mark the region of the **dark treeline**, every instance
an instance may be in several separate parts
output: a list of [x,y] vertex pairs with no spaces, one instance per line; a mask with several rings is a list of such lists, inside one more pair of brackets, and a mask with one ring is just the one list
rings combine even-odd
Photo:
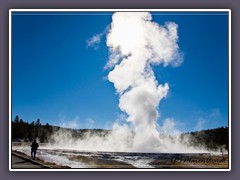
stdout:
[[[17,116],[16,116],[12,122],[12,141],[22,141],[29,142],[36,138],[42,143],[53,142],[53,138],[52,140],[51,137],[54,133],[70,132],[73,138],[83,138],[87,135],[92,136],[90,135],[104,136],[110,133],[110,130],[96,129],[76,129],[62,128],[57,126],[53,126],[48,124],[42,125],[39,118],[31,123],[25,122]],[[206,147],[210,150],[216,150],[221,147],[224,147],[227,151],[229,147],[228,144],[229,134],[228,127],[222,127],[218,128],[188,133],[181,134],[182,138],[186,137],[190,137],[190,145],[195,146],[202,146]]]
[[33,139],[37,139],[42,143],[54,142],[54,137],[52,140],[51,136],[55,133],[59,132],[57,133],[70,132],[73,138],[82,138],[87,135],[91,136],[92,135],[104,136],[110,132],[109,130],[95,129],[76,129],[64,128],[57,126],[53,126],[46,123],[46,125],[42,125],[39,119],[30,123],[26,122],[24,122],[24,120],[19,118],[19,116],[16,116],[12,122],[12,141],[20,141],[29,142],[33,140]]
[[48,137],[50,137],[53,132],[53,126],[51,126],[47,123],[46,125],[42,125],[39,118],[36,121],[32,121],[32,123],[24,122],[22,118],[21,120],[17,115],[12,122],[12,140],[15,141],[24,141],[26,142],[31,141],[36,138],[38,138],[40,142],[47,142]]
[[190,135],[191,137],[191,144],[194,146],[204,146],[209,149],[212,150],[216,150],[220,147],[222,147],[226,149],[228,152],[229,146],[229,131],[228,127],[221,127],[219,128],[211,129],[188,133],[182,134],[182,136],[186,135]]

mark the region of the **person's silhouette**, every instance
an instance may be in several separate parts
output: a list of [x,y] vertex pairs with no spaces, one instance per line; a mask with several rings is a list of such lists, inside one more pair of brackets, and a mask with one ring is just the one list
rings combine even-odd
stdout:
[[34,161],[35,159],[37,150],[39,146],[35,139],[34,140],[31,145],[31,157]]

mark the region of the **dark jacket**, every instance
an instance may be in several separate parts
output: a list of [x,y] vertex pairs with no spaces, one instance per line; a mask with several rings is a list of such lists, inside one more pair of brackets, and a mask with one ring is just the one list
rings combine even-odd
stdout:
[[32,150],[37,150],[39,146],[37,142],[33,142],[31,145]]

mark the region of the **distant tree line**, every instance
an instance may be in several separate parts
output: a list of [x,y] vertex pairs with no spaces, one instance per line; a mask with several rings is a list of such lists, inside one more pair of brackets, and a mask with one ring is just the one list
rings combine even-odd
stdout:
[[212,129],[204,130],[194,132],[182,134],[182,136],[189,135],[190,135],[191,139],[191,144],[194,146],[204,146],[210,150],[216,150],[221,147],[224,147],[228,152],[229,146],[229,128],[227,127],[221,127]]
[[[42,143],[52,142],[51,136],[57,132],[62,133],[58,130],[62,130],[65,132],[69,132],[73,138],[77,138],[81,139],[87,136],[86,135],[90,136],[95,135],[104,137],[111,132],[111,130],[95,129],[77,129],[63,128],[56,126],[52,126],[47,123],[44,125],[41,124],[40,119],[30,122],[32,123],[25,122],[17,116],[16,116],[12,122],[12,141],[18,141],[18,140],[27,142],[31,141],[36,138]],[[220,127],[218,128],[199,131],[181,134],[182,138],[186,136],[190,137],[190,145],[195,146],[204,146],[211,150],[215,150],[220,147],[224,147],[227,151],[229,148],[229,141],[228,143],[229,136],[229,132],[228,127]]]
[[20,119],[18,115],[17,115],[12,122],[12,141],[22,141],[26,142],[33,141],[33,139],[37,139],[42,143],[54,142],[54,138],[52,139],[51,137],[54,133],[59,132],[59,133],[68,132],[72,135],[73,138],[79,138],[79,139],[83,138],[87,135],[90,136],[94,135],[101,136],[106,136],[110,131],[111,130],[95,129],[76,129],[64,128],[57,126],[53,126],[46,123],[46,125],[42,125],[39,119],[30,123],[26,122],[25,123],[23,119]]
[[39,118],[35,121],[30,122],[32,123],[25,122],[17,116],[16,116],[12,122],[12,140],[15,141],[23,141],[27,142],[37,138],[41,142],[47,142],[49,137],[53,132],[53,127],[46,123],[46,125],[42,125]]

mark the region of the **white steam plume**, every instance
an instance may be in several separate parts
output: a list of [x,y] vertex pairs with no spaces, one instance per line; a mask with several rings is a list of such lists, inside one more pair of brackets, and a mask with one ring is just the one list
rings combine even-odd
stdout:
[[134,146],[139,150],[146,149],[146,145],[150,148],[159,148],[160,144],[159,138],[159,134],[156,128],[156,121],[159,116],[158,110],[158,106],[162,98],[166,97],[169,87],[167,83],[163,85],[158,83],[150,66],[162,64],[166,66],[170,64],[177,65],[182,61],[179,60],[177,40],[178,42],[177,28],[177,24],[169,22],[163,26],[151,21],[152,19],[151,14],[146,12],[118,12],[113,14],[111,27],[107,36],[107,45],[110,49],[111,55],[106,67],[114,67],[112,71],[108,74],[108,80],[113,83],[119,95],[119,105],[120,109],[128,114],[127,121],[133,124],[135,135]]

